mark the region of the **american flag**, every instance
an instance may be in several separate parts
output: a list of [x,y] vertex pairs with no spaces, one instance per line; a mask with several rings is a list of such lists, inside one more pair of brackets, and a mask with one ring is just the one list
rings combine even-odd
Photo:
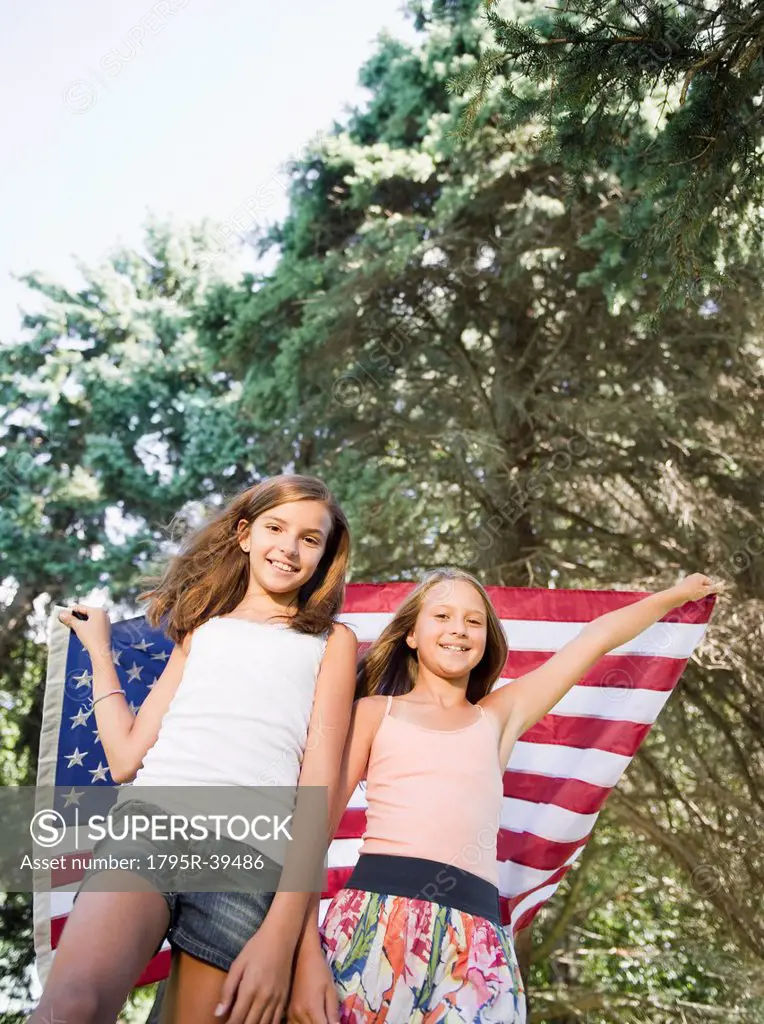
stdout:
[[[539,723],[522,735],[512,752],[504,776],[504,796],[498,844],[502,917],[514,934],[529,925],[582,853],[603,805],[653,725],[705,631],[716,599],[712,596],[686,604],[600,660]],[[58,606],[51,616],[48,666],[37,786],[67,786],[74,802],[80,790],[111,783],[108,767],[89,706],[92,680],[89,658],[74,634],[58,621]],[[636,592],[487,587],[508,639],[509,655],[499,685],[511,685],[512,680],[542,664],[594,618],[648,595]],[[173,644],[139,617],[112,624],[113,657],[119,679],[133,708],[137,709],[162,670]],[[361,654],[378,635],[415,584],[349,584],[341,617],[357,634]],[[34,931],[39,974],[43,982],[72,902],[78,879],[65,871],[36,880],[46,891],[35,894]],[[354,792],[328,855],[327,891],[322,894],[321,915],[356,863],[365,823],[365,792],[363,784]],[[146,984],[168,976],[169,947],[165,946],[147,967],[138,984]]]

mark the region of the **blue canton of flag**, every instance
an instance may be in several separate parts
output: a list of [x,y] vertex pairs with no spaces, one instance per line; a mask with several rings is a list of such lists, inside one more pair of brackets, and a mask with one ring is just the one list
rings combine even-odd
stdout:
[[[48,665],[38,761],[37,788],[43,790],[55,789],[55,809],[61,813],[67,826],[82,825],[77,810],[86,793],[87,814],[107,814],[117,795],[92,709],[93,677],[91,660],[73,631],[58,621],[58,614],[65,609],[57,606],[51,610]],[[148,625],[143,615],[128,620],[113,622],[111,629],[111,653],[119,683],[134,713],[138,710],[165,667],[174,645],[162,631]],[[47,975],[64,925],[70,910],[81,872],[76,877],[66,867],[49,871],[37,878],[34,902],[34,932],[38,972],[43,983]],[[138,984],[146,984],[167,977],[170,960],[169,948],[166,942],[149,964]]]
[[[46,700],[61,699],[60,723],[56,747],[55,786],[69,789],[60,811],[77,803],[77,791],[97,785],[111,785],[112,781],[106,757],[99,736],[92,704],[93,692],[93,671],[90,657],[73,631],[69,630],[63,672],[59,674],[58,685],[60,692],[56,694],[56,679],[48,678]],[[160,629],[149,627],[144,616],[112,623],[111,654],[118,679],[133,713],[137,713],[143,701],[161,674],[173,648],[173,643]]]

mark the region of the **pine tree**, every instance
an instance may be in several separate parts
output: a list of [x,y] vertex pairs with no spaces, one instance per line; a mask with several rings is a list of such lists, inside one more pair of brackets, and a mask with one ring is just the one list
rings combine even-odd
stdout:
[[667,260],[671,270],[658,310],[663,313],[677,298],[711,296],[735,285],[739,269],[761,250],[764,221],[764,23],[761,4],[724,0],[713,5],[646,0],[638,4],[625,0],[567,0],[556,7],[526,0],[485,1],[485,17],[493,38],[449,83],[451,89],[470,96],[459,130],[467,138],[487,117],[506,134],[508,146],[520,126],[533,127],[538,151],[565,167],[569,200],[595,178],[619,213],[609,228],[637,258],[634,272],[652,274],[656,265]]

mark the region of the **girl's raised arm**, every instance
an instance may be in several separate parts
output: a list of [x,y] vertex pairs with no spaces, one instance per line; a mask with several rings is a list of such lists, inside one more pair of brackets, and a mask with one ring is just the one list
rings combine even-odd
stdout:
[[[99,735],[114,783],[130,782],[140,767],[147,752],[155,743],[163,717],[181,680],[192,637],[187,635],[182,645],[175,646],[161,675],[143,702],[137,714],[133,715],[125,695],[121,692],[121,686],[112,660],[109,617],[103,609],[77,604],[59,615],[60,621],[73,629],[90,656],[93,672],[93,708]],[[77,619],[71,613],[73,609],[88,615],[86,620]]]
[[724,584],[714,583],[706,576],[697,572],[674,586],[599,617],[588,623],[575,638],[566,644],[541,666],[486,696],[479,702],[497,718],[501,732],[501,763],[505,764],[516,739],[544,717],[601,657],[620,645],[632,639],[676,607],[723,590]]

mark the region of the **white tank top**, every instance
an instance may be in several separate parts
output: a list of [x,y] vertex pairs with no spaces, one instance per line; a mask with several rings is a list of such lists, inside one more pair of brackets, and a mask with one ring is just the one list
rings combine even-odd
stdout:
[[266,624],[216,615],[194,631],[182,679],[163,718],[157,738],[134,779],[132,786],[219,785],[242,786],[296,786],[306,743],[318,673],[328,636],[297,633],[285,624]]
[[[230,786],[235,787],[291,787],[288,805],[285,791],[274,792],[272,808],[275,813],[291,813],[305,748],[319,669],[329,634],[312,635],[296,632],[286,624],[269,624],[216,616],[195,629],[181,680],[162,721],[155,744],[149,749],[132,783],[121,787],[117,802],[141,797],[135,790],[144,787],[161,787],[161,806],[168,811],[194,815],[200,808],[184,799],[182,787]],[[271,845],[267,851],[275,860],[282,861]],[[156,792],[146,797],[156,804]],[[257,847],[257,841],[247,837],[246,842]]]

